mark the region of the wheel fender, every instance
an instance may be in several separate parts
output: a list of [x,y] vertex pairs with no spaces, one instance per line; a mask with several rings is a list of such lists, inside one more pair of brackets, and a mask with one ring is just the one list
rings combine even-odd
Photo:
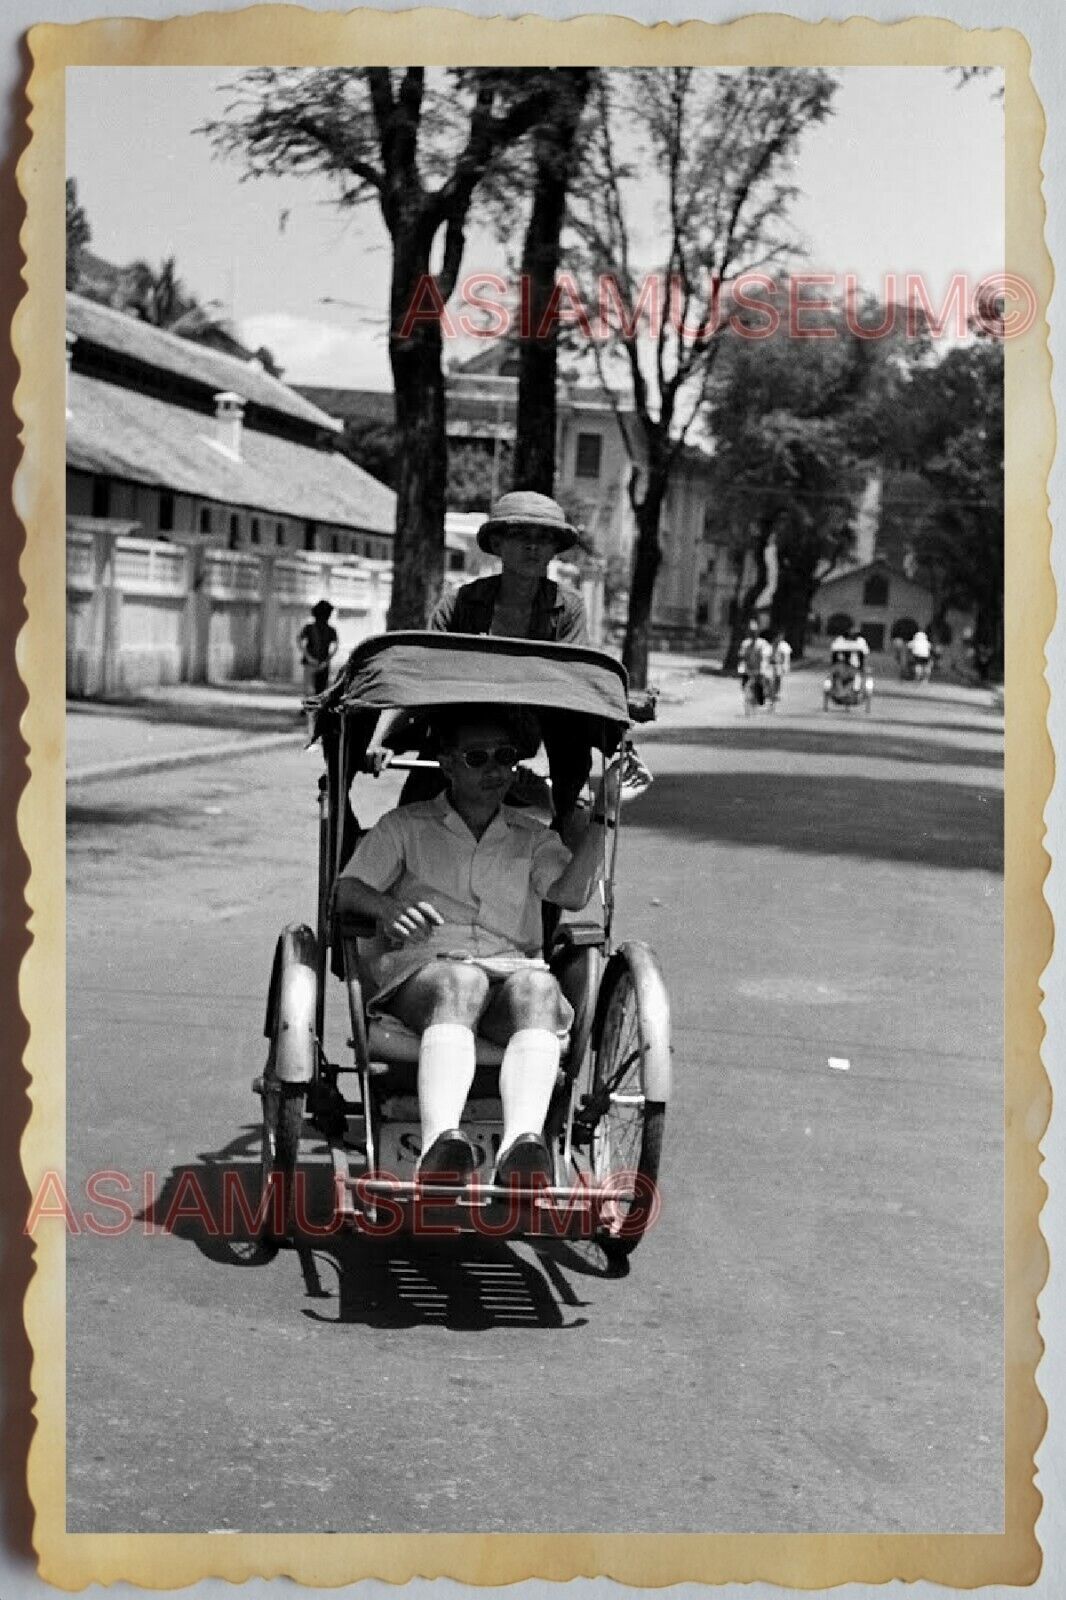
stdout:
[[670,1012],[668,995],[658,959],[649,946],[641,942],[629,942],[619,947],[610,958],[601,984],[592,1038],[598,1046],[607,1005],[618,973],[627,966],[632,976],[645,1033],[644,1092],[647,1100],[666,1103],[670,1100],[672,1084],[672,1053],[670,1039]]
[[314,1077],[315,1057],[315,1027],[317,988],[317,939],[307,925],[290,925],[283,930],[276,947],[269,991],[265,1032],[272,1042],[273,1072],[280,1082],[294,1084],[310,1083]]

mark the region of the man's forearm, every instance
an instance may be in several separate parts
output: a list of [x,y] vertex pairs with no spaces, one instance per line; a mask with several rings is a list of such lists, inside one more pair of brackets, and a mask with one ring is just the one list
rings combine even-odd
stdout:
[[569,863],[545,896],[547,900],[565,910],[582,910],[588,904],[600,875],[602,862],[604,823],[596,820],[598,813],[594,810],[585,833],[573,854]]
[[398,903],[393,896],[373,888],[361,880],[351,876],[341,876],[337,881],[335,893],[335,909],[340,916],[346,914],[381,922],[390,919],[397,911]]

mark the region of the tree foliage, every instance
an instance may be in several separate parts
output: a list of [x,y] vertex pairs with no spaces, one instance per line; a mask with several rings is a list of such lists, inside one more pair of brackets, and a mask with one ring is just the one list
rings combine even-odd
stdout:
[[545,116],[551,100],[548,70],[475,68],[432,73],[421,67],[375,69],[254,69],[237,80],[227,109],[204,129],[220,153],[240,158],[249,177],[292,174],[327,178],[341,208],[375,203],[390,237],[389,339],[399,451],[393,587],[389,626],[422,626],[435,600],[443,575],[447,454],[440,312],[455,289],[464,254],[468,218],[476,190],[500,156]]
[[145,260],[137,260],[121,272],[122,300],[119,308],[156,327],[171,329],[200,310],[200,302],[187,288],[178,274],[176,258],[172,253],[155,268]]
[[74,290],[78,288],[81,272],[81,258],[91,241],[91,229],[86,212],[79,202],[76,179],[68,178],[65,185],[66,223],[66,263],[65,281],[67,290]]
[[974,610],[978,660],[993,668],[1002,664],[1004,581],[1004,408],[1002,343],[993,338],[979,337],[949,350],[939,361],[918,364],[903,375],[894,407],[884,417],[886,445],[915,464],[927,490],[914,510],[914,552],[933,587],[941,609],[951,605]]
[[[828,117],[836,84],[829,73],[811,69],[750,69],[714,72],[685,68],[644,68],[601,75],[596,92],[599,116],[587,159],[586,182],[574,208],[579,258],[589,279],[611,279],[618,287],[623,309],[612,318],[608,348],[593,343],[602,384],[615,400],[632,467],[629,490],[638,528],[623,659],[638,685],[646,681],[652,603],[661,554],[659,529],[663,505],[676,461],[699,425],[721,343],[722,313],[736,279],[743,273],[768,272],[794,249],[786,221],[795,190],[788,180],[788,165],[805,131]],[[649,251],[641,245],[649,223],[647,188],[633,185],[632,140],[635,132],[644,168],[662,177],[660,248]],[[633,315],[648,274],[661,286],[661,315],[650,333],[636,325]],[[636,425],[629,429],[622,410],[630,398]],[[612,348],[622,360],[612,366]]]
[[858,318],[839,307],[798,318],[809,335],[801,338],[784,323],[772,337],[755,340],[731,334],[725,342],[708,401],[709,426],[716,442],[712,480],[716,511],[737,553],[753,556],[754,577],[740,599],[726,663],[732,665],[747,616],[767,583],[767,553],[772,541],[776,564],[776,585],[769,604],[771,626],[785,631],[798,655],[803,653],[807,616],[820,579],[852,551],[856,510],[863,488],[882,462],[881,414],[898,381],[898,337],[867,338],[855,330],[881,324],[880,309],[867,304]]

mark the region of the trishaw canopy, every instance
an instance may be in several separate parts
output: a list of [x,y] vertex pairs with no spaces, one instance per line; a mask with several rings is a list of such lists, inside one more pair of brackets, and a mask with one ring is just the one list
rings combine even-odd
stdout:
[[339,677],[316,703],[320,714],[348,717],[394,709],[416,711],[477,704],[519,707],[574,719],[574,734],[609,754],[618,744],[630,720],[627,699],[627,675],[620,663],[606,653],[587,647],[487,636],[412,631],[392,633],[369,639],[354,649]]

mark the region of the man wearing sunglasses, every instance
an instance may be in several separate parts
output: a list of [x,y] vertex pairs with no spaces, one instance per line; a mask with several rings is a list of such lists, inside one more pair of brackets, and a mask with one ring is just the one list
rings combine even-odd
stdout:
[[337,881],[337,910],[373,919],[379,928],[367,962],[376,987],[369,1010],[390,1014],[421,1035],[418,1078],[423,1150],[419,1174],[465,1177],[478,1165],[475,1150],[459,1125],[475,1069],[475,1031],[506,1047],[499,1079],[504,1125],[497,1181],[536,1174],[551,1178],[551,1161],[542,1130],[573,1010],[542,958],[542,903],[579,911],[587,904],[598,881],[603,853],[603,829],[619,797],[639,793],[647,784],[637,761],[613,762],[596,790],[589,827],[573,854],[545,823],[503,804],[518,761],[535,753],[540,734],[523,715],[488,709],[459,713],[434,728],[447,791],[387,813],[363,838]]

